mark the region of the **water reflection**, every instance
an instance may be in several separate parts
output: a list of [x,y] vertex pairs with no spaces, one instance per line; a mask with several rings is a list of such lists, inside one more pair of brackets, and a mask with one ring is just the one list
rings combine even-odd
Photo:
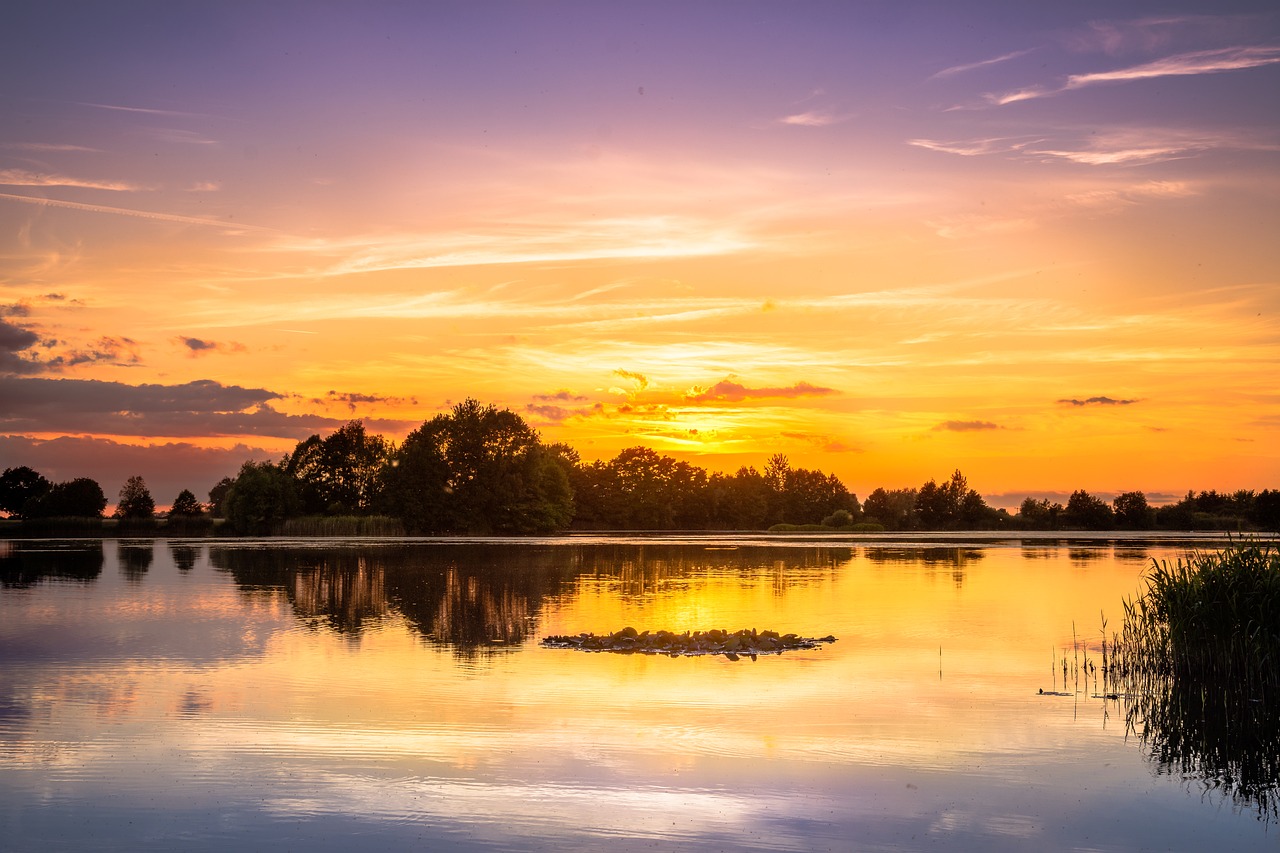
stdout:
[[117,557],[121,573],[129,581],[135,583],[141,582],[153,564],[155,544],[150,541],[128,543],[122,542],[117,544]]
[[868,561],[878,565],[897,564],[918,564],[934,570],[948,570],[957,589],[965,582],[966,571],[985,557],[985,552],[979,549],[963,547],[869,548],[865,549],[865,556]]
[[170,541],[169,548],[171,557],[178,569],[183,572],[193,570],[202,547]]
[[0,543],[0,586],[20,588],[32,586],[46,580],[68,580],[88,583],[96,579],[102,572],[104,560],[103,550],[96,542],[87,548],[76,543],[58,544],[19,541]]
[[1140,737],[1158,774],[1175,776],[1200,784],[1206,794],[1222,795],[1239,807],[1255,810],[1260,819],[1269,822],[1280,820],[1280,708],[1235,685],[1217,684],[1210,686],[1172,676],[1144,682],[1135,698],[1128,699],[1126,710],[1127,729]]

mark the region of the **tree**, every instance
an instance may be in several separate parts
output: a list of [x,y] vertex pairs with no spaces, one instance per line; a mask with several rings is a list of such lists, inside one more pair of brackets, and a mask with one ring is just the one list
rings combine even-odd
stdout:
[[1111,529],[1114,525],[1114,515],[1112,509],[1105,502],[1083,490],[1077,490],[1070,496],[1065,513],[1067,522],[1070,526],[1093,530],[1102,530]]
[[311,514],[363,514],[373,511],[385,483],[381,469],[389,462],[393,447],[383,436],[367,434],[361,421],[353,420],[325,438],[314,435],[299,443],[285,461],[285,470],[298,481],[298,490],[304,512]]
[[1056,502],[1050,502],[1047,498],[1038,500],[1029,496],[1022,502],[1019,512],[1019,519],[1023,526],[1035,529],[1056,529],[1065,510],[1061,504]]
[[227,495],[224,503],[226,520],[233,530],[244,534],[264,535],[273,533],[285,519],[296,516],[301,506],[296,491],[295,482],[282,467],[269,462],[257,463],[245,462]]
[[879,523],[891,530],[913,529],[917,525],[916,508],[918,494],[915,489],[886,490],[878,487],[867,498],[863,505],[863,511],[866,521]]
[[1155,520],[1155,512],[1149,505],[1144,493],[1140,491],[1121,493],[1112,501],[1116,522],[1123,528],[1143,530],[1151,528]]
[[225,518],[225,500],[235,482],[232,477],[224,477],[208,492],[210,514],[217,518]]
[[71,481],[54,484],[47,492],[28,501],[24,508],[24,518],[81,517],[100,518],[108,502],[98,482],[88,478],[77,478]]
[[151,519],[154,513],[155,503],[142,477],[136,475],[129,478],[120,490],[116,513],[117,518],[128,519]]
[[203,507],[190,490],[183,489],[174,500],[169,514],[170,518],[181,517],[189,518],[200,516],[203,512]]
[[418,532],[549,532],[567,525],[573,518],[573,495],[564,466],[564,453],[547,451],[541,444],[537,434],[519,415],[468,399],[446,414],[437,415],[408,436],[381,478],[387,489],[385,505],[403,520],[407,529]]
[[29,467],[7,468],[0,477],[0,511],[6,512],[10,517],[20,518],[24,517],[24,508],[28,501],[46,494],[52,485],[45,477]]

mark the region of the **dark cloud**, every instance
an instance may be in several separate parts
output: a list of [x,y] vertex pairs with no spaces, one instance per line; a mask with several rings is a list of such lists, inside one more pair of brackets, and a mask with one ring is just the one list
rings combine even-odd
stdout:
[[571,391],[567,389],[561,389],[553,394],[548,394],[534,395],[533,399],[542,402],[586,402],[589,397],[575,394]]
[[572,410],[553,405],[547,405],[527,404],[525,408],[529,412],[541,418],[545,421],[559,423],[582,412]]
[[0,317],[10,316],[21,317],[29,316],[30,312],[29,306],[21,303],[0,305]]
[[951,431],[962,432],[992,430],[1004,429],[997,424],[987,421],[957,421],[953,420],[940,423],[933,428],[934,431]]
[[93,344],[91,348],[68,351],[45,362],[47,368],[53,369],[84,364],[107,363],[116,366],[133,366],[140,363],[141,359],[137,351],[137,342],[127,337],[103,337]]
[[776,398],[790,399],[812,396],[825,396],[840,393],[834,389],[817,386],[802,381],[787,387],[771,387],[751,388],[734,381],[730,378],[722,381],[709,388],[696,388],[684,396],[686,401],[695,403],[738,402],[749,399]]
[[224,343],[187,336],[181,336],[175,339],[180,345],[186,347],[190,356],[195,357],[214,352],[245,352],[246,349],[243,344],[232,342]]
[[111,503],[115,502],[120,488],[130,476],[142,476],[158,505],[168,505],[182,489],[189,489],[200,499],[205,499],[210,489],[223,477],[234,475],[246,460],[261,461],[275,458],[280,455],[262,448],[239,444],[231,448],[202,448],[186,442],[138,445],[125,444],[107,439],[69,436],[47,440],[0,434],[0,455],[5,467],[25,465],[34,469],[53,482],[61,482],[81,477],[88,477],[98,482]]
[[314,402],[323,404],[328,403],[341,403],[346,405],[351,411],[355,411],[358,405],[419,405],[418,399],[356,392],[338,392],[330,390],[324,399],[315,399]]
[[0,319],[0,373],[9,374],[24,374],[38,372],[44,368],[38,360],[19,355],[39,341],[39,335],[28,328]]
[[1058,399],[1057,403],[1062,404],[1067,404],[1079,407],[1091,405],[1102,405],[1107,406],[1124,405],[1128,405],[1140,402],[1138,399],[1116,399],[1104,396],[1095,396],[1083,400],[1071,398]]
[[342,421],[324,417],[287,415],[265,404],[282,396],[266,389],[224,385],[208,379],[178,385],[132,384],[94,380],[0,377],[0,396],[7,401],[4,411],[0,411],[0,429],[11,432],[59,432],[122,435],[211,436],[254,435],[288,437],[304,437],[317,430],[342,426]]

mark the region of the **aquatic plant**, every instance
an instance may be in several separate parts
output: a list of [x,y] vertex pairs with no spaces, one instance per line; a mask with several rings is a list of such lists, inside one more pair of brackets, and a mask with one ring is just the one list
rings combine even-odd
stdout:
[[1252,805],[1262,819],[1280,819],[1280,612],[1280,552],[1271,544],[1236,542],[1218,552],[1197,552],[1175,562],[1153,562],[1144,594],[1125,603],[1124,626],[1104,651],[1103,676],[1108,696],[1125,697],[1127,729],[1140,736],[1159,772],[1199,779],[1208,790],[1218,790],[1240,805]]
[[639,632],[632,626],[609,634],[600,635],[585,633],[574,635],[548,636],[542,640],[543,646],[601,652],[667,654],[674,657],[700,655],[723,655],[732,660],[738,660],[742,654],[754,658],[761,654],[780,654],[785,651],[818,648],[821,644],[836,642],[836,637],[808,638],[791,633],[783,634],[769,630],[744,629],[734,632],[719,629],[678,633],[664,630]]

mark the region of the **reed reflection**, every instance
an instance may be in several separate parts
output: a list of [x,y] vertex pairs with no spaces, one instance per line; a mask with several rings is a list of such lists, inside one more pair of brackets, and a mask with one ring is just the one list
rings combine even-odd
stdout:
[[101,575],[104,563],[103,546],[94,542],[90,547],[53,545],[46,543],[15,541],[0,542],[0,587],[23,588],[32,586],[47,580],[60,580],[87,583],[94,581]]

